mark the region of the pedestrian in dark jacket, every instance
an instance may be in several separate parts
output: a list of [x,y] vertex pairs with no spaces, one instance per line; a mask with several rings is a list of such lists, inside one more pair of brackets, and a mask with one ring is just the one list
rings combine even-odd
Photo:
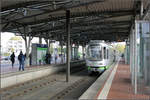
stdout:
[[12,63],[12,68],[13,68],[15,61],[15,56],[14,52],[13,52],[10,57],[10,59]]
[[45,63],[48,64],[48,53],[46,53],[45,59]]
[[23,55],[22,51],[21,51],[18,57],[19,63],[19,71],[22,69],[24,72],[24,65],[25,59],[25,55]]

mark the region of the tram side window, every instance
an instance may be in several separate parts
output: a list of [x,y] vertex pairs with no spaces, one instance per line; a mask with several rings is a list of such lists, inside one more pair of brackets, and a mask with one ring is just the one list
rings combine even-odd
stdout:
[[103,48],[104,52],[104,59],[107,59],[106,47]]
[[109,59],[109,50],[107,48],[107,59]]

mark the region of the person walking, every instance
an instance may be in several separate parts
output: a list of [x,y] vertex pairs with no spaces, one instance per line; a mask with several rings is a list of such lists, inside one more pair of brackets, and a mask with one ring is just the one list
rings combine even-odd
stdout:
[[18,57],[19,63],[19,71],[22,69],[24,72],[24,67],[25,55],[23,55],[22,51],[21,51]]
[[45,63],[48,64],[48,53],[46,53],[45,58]]
[[12,68],[13,68],[15,61],[15,56],[14,52],[13,52],[10,57],[10,59],[12,63]]
[[46,53],[45,60],[46,64],[51,64],[51,54]]

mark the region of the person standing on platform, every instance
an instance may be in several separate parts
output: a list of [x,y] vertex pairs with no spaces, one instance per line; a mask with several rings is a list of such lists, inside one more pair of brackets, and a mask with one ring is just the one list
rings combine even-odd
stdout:
[[45,58],[45,63],[48,64],[48,53],[46,53]]
[[10,57],[10,59],[12,63],[12,68],[13,68],[15,61],[15,56],[14,52],[13,52]]
[[29,60],[31,66],[32,64],[32,54],[30,53],[29,56]]
[[21,51],[18,57],[19,63],[19,71],[22,69],[24,72],[24,65],[25,59],[25,55],[23,55],[22,51]]

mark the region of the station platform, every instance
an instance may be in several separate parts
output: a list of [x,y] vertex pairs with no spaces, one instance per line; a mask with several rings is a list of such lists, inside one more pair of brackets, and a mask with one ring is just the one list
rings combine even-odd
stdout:
[[[143,92],[139,92],[136,94],[134,94],[134,89],[132,85],[131,86],[130,71],[130,66],[125,64],[123,60],[118,62],[112,66],[111,67],[108,71],[104,72],[93,84],[79,99],[141,99],[148,100],[150,99],[150,95],[147,93]],[[146,91],[150,91],[150,88],[148,88],[142,87],[148,90]],[[138,89],[138,91],[143,91],[140,89]]]
[[[10,61],[8,65],[9,66],[3,67],[1,65],[0,72],[1,75],[4,74],[14,73],[19,71],[19,62],[17,62],[17,64],[12,68]],[[42,68],[50,66],[60,66],[65,65],[65,62],[62,62],[60,61],[55,64],[55,62],[52,62],[52,64],[48,64],[34,65],[27,66],[24,68],[26,72],[27,71],[29,70]],[[71,63],[75,62],[79,62],[84,60],[72,60]],[[7,63],[8,63],[8,62],[7,61]]]
[[[1,61],[1,65],[0,68],[1,66],[0,70],[0,74],[5,74],[14,72],[18,72],[19,70],[19,62],[16,58],[14,66],[13,67],[12,69],[11,61],[9,60],[6,61],[6,60]],[[41,68],[49,66],[49,65],[54,66],[61,65],[65,63],[65,59],[64,58],[62,63],[60,56],[55,63],[55,61],[53,57],[51,63],[52,64],[47,64],[35,65],[25,66],[25,70],[29,70],[34,68],[38,68],[37,69],[41,67]],[[77,60],[72,60],[75,61]]]
[[[25,71],[36,69],[42,68],[50,66],[57,66],[65,64],[63,63],[60,63],[56,64],[51,64],[37,65],[33,65],[27,66],[23,69],[25,69]],[[19,64],[18,66],[14,66],[13,69],[10,65],[8,68],[1,68],[1,73],[0,74],[7,74],[12,73],[19,72]]]

